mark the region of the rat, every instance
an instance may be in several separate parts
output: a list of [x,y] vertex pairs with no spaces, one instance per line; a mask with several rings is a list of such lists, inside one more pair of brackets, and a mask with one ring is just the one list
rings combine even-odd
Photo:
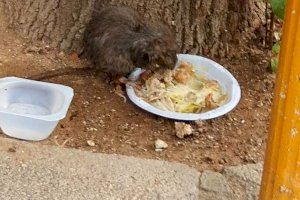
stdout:
[[92,66],[83,68],[63,68],[31,77],[33,80],[40,80],[66,74],[81,74],[87,71],[101,71],[109,75],[110,79],[115,79],[126,76],[137,67],[152,71],[158,68],[173,69],[177,61],[177,48],[175,34],[167,24],[162,21],[151,25],[134,10],[126,6],[110,6],[103,9],[94,11],[91,19],[86,28],[83,41],[84,45],[83,50],[80,56],[88,59]]

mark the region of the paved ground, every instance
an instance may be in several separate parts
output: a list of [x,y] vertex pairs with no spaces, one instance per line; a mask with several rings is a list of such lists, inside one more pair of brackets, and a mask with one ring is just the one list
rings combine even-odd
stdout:
[[171,163],[167,162],[141,159],[116,155],[112,155],[98,154],[49,146],[42,146],[38,144],[31,144],[10,139],[0,138],[0,199],[39,199],[70,199],[74,200],[79,199],[173,199],[198,199],[209,200],[242,199],[249,200],[256,199],[259,189],[261,170],[261,164],[226,168],[222,174],[209,171],[200,172],[181,164]]

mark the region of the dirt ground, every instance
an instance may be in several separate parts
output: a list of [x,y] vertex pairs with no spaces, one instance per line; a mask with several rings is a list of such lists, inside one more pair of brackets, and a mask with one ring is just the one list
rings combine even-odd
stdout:
[[[259,46],[247,44],[241,49],[233,49],[229,58],[216,60],[229,70],[239,81],[242,91],[242,98],[237,108],[225,116],[212,120],[207,121],[201,126],[191,123],[196,131],[195,135],[181,140],[175,136],[174,121],[161,118],[148,113],[138,108],[129,101],[124,103],[123,99],[113,93],[113,88],[102,80],[103,78],[88,74],[78,76],[71,75],[52,78],[46,81],[68,85],[74,89],[75,95],[67,116],[58,126],[54,132],[49,138],[41,143],[47,145],[55,145],[95,152],[129,155],[138,157],[180,162],[196,168],[200,170],[209,169],[221,170],[224,165],[233,165],[249,163],[255,163],[263,159],[266,140],[268,123],[270,116],[270,108],[275,77],[266,70],[270,53]],[[29,45],[22,39],[9,30],[0,17],[0,77],[11,76],[23,77],[40,73],[46,70],[64,67],[81,67],[85,65],[74,56],[61,53],[44,45],[40,47]],[[154,142],[158,138],[164,140],[169,146],[166,150],[159,152],[154,151]],[[87,140],[92,140],[96,146],[87,145]],[[7,137],[2,133],[1,136]]]

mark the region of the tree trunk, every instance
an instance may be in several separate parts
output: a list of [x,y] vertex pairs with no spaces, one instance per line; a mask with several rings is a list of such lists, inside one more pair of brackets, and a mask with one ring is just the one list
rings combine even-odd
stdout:
[[264,22],[264,12],[265,6],[263,1],[253,0],[167,0],[155,1],[141,0],[139,1],[131,0],[30,0],[1,0],[0,5],[6,14],[10,25],[24,36],[33,41],[41,40],[47,42],[52,46],[68,51],[79,51],[82,45],[82,37],[86,24],[90,19],[92,10],[111,4],[123,4],[131,6],[151,21],[154,21],[162,18],[168,22],[176,30],[177,36],[177,41],[180,46],[182,53],[200,54],[214,57],[216,56],[223,57],[228,49],[228,45],[242,38],[251,38],[255,30],[261,27]]

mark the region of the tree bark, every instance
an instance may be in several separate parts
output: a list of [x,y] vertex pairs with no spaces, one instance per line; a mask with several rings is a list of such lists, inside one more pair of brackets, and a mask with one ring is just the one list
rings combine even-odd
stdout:
[[215,56],[222,57],[226,54],[226,50],[229,44],[238,42],[241,38],[248,39],[252,37],[254,32],[261,27],[264,22],[264,12],[265,6],[263,1],[253,0],[155,0],[153,1],[143,0],[138,1],[132,0],[31,0],[1,0],[0,5],[5,13],[9,22],[10,26],[32,41],[44,41],[55,47],[68,51],[80,51],[82,44],[82,38],[85,27],[91,16],[93,10],[109,5],[114,5],[118,4],[129,5],[152,22],[156,20],[163,19],[169,23],[176,30],[177,41],[181,49],[182,53],[198,54],[215,57]]

